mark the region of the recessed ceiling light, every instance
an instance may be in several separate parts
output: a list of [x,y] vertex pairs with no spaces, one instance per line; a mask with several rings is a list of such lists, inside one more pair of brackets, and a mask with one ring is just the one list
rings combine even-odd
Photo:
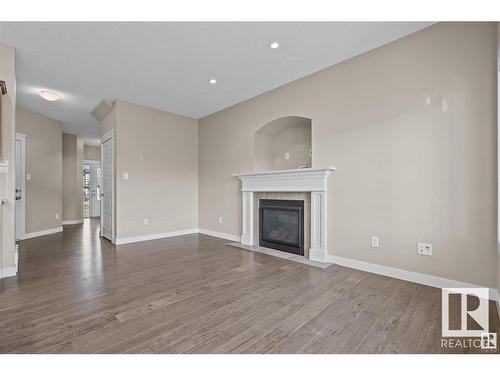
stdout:
[[211,84],[214,85],[217,83],[217,80],[214,78],[211,79],[210,78],[208,82]]
[[269,47],[272,49],[276,49],[279,48],[280,45],[279,42],[274,42],[270,43]]
[[61,99],[61,96],[57,93],[45,90],[42,90],[39,95],[44,99],[51,102],[57,101]]

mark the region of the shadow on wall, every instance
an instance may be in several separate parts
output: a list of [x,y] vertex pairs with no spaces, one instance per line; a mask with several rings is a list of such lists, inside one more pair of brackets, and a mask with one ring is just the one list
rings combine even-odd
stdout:
[[311,119],[297,116],[289,116],[274,120],[260,128],[254,135],[254,149],[255,171],[267,171],[311,167],[312,146],[311,143],[311,130],[312,123]]

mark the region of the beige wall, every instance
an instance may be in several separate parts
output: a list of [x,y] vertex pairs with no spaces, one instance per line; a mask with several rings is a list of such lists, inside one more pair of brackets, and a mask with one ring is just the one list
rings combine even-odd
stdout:
[[[115,191],[116,204],[115,219],[116,237],[120,239],[137,236],[158,234],[175,231],[193,229],[197,227],[197,207],[198,141],[197,120],[121,101],[117,101],[113,110],[102,122],[102,130],[103,134],[111,129],[115,130],[115,166],[116,170]],[[128,173],[128,180],[123,178],[123,173]],[[144,226],[144,219],[148,219],[148,224]]]
[[[500,254],[498,254],[497,257],[497,286],[496,284],[497,291],[499,294],[500,296]],[[500,309],[500,301],[497,301],[497,309]],[[497,310],[499,313],[500,314],[500,310]]]
[[15,73],[15,48],[0,43],[0,78],[6,82],[8,93],[0,97],[2,110],[1,127],[1,160],[7,161],[8,165],[8,190],[7,203],[1,208],[0,249],[0,277],[4,277],[15,272],[15,223],[14,219],[15,203],[15,159],[14,155],[15,137],[16,80]]
[[100,161],[100,156],[101,158],[100,151],[100,147],[96,146],[94,146],[84,145],[84,160],[95,160]]
[[[192,119],[125,102],[120,101],[116,104],[118,112],[116,147],[117,195],[117,237],[121,238],[197,228],[197,170],[198,156],[197,121]],[[128,173],[129,180],[122,179],[123,173]],[[149,224],[144,226],[144,218],[149,219]]]
[[[199,228],[240,235],[240,184],[232,174],[254,170],[254,133],[269,121],[286,116],[297,115],[312,119],[313,167],[333,165],[339,169],[329,177],[328,218],[328,248],[329,254],[487,286],[495,286],[497,277],[496,222],[496,31],[493,23],[441,23],[380,48],[199,120]],[[417,256],[417,241],[433,243],[433,257]],[[380,235],[381,247],[376,249],[370,247],[370,235]],[[218,216],[223,216],[223,223],[218,223]]]
[[26,150],[25,173],[31,175],[31,180],[25,180],[25,203],[25,227],[26,233],[30,233],[60,227],[62,222],[62,124],[57,121],[17,106],[16,111],[16,131],[26,135]]
[[[297,168],[305,166],[310,167],[311,165],[311,161],[309,155],[309,151],[311,148],[311,124],[296,124],[285,129],[272,138],[272,148],[274,151],[274,166],[276,170]],[[286,153],[288,153],[289,159],[284,158]]]
[[62,177],[63,195],[62,203],[63,221],[69,221],[82,220],[83,216],[83,201],[82,178],[83,152],[83,141],[75,135],[67,134],[63,134],[62,141],[62,162],[63,168]]
[[[500,190],[500,150],[498,146],[500,143],[500,117],[499,113],[500,107],[500,22],[497,22],[497,57],[498,61],[497,70],[497,174],[498,178],[497,183],[497,246],[498,253],[497,254],[497,291],[499,294],[500,299],[500,200],[498,199]],[[500,301],[497,301],[497,308],[500,315]]]
[[[289,169],[293,169],[301,167],[311,167],[311,159],[309,156],[309,151],[311,148],[311,128],[310,124],[297,124],[285,129],[272,138],[272,148],[274,152],[274,166],[275,170]],[[289,159],[286,159],[285,154],[288,153]]]
[[[305,166],[311,167],[311,160],[309,153],[311,146],[311,121],[308,119],[292,116],[273,121],[260,129],[255,133],[254,146],[254,152],[255,170],[262,171],[273,170],[294,169]],[[285,154],[288,154],[288,160]]]

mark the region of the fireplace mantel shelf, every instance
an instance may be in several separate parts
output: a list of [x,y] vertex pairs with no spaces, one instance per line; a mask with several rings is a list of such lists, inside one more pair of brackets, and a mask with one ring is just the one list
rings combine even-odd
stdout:
[[326,172],[335,171],[337,168],[330,166],[323,168],[311,168],[289,169],[283,170],[267,171],[263,171],[243,173],[234,174],[233,176],[238,177],[256,176],[265,175],[270,175],[277,174],[281,175],[286,174],[294,174],[298,173],[302,174],[312,172]]
[[335,167],[328,167],[324,168],[310,168],[270,171],[234,174],[234,176],[239,178],[242,183],[242,187],[241,191],[254,192],[301,192],[324,191],[328,190],[327,183],[327,177],[331,171],[335,171]]
[[254,246],[253,229],[253,209],[254,193],[259,192],[311,192],[311,248],[309,251],[309,259],[322,262],[327,262],[327,249],[326,245],[327,235],[327,201],[328,177],[331,172],[337,170],[333,167],[328,167],[324,168],[309,168],[273,171],[245,173],[235,174],[234,176],[240,178],[242,185],[242,228],[241,243],[245,245]]

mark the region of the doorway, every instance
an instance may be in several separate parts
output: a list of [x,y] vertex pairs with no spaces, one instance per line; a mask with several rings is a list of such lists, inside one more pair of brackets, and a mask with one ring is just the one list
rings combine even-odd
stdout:
[[16,133],[15,146],[15,234],[16,240],[22,240],[25,235],[25,180],[26,176],[25,172],[26,150],[26,135],[20,133]]
[[101,235],[111,241],[113,241],[114,227],[114,206],[113,202],[114,188],[114,162],[113,158],[114,152],[114,133],[112,129],[101,138],[101,166],[102,170],[101,175],[102,175],[101,182]]
[[92,160],[85,160],[83,166],[83,218],[93,218],[100,217],[101,195],[101,172],[100,161]]

